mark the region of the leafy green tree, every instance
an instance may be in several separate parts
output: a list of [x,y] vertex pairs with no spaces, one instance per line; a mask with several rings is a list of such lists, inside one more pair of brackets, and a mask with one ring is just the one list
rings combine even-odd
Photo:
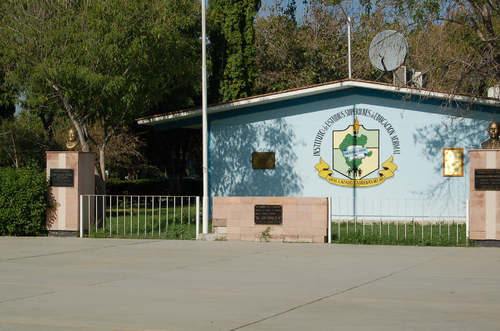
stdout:
[[[346,20],[339,6],[332,6],[330,2],[321,0],[311,0],[307,2],[304,14],[298,19],[296,15],[296,2],[292,0],[274,0],[269,6],[265,6],[262,12],[256,20],[256,37],[258,76],[256,80],[256,87],[257,93],[265,93],[343,79],[348,77],[348,41]],[[374,26],[379,20],[365,15],[361,21],[358,14],[358,20],[353,22],[352,52],[353,56],[352,66],[354,78],[367,79],[375,79],[379,73],[370,64],[367,54],[371,39],[376,34]]]
[[257,75],[255,59],[255,37],[254,20],[260,6],[261,0],[212,0],[210,4],[210,21],[212,25],[210,31],[212,74],[210,78],[211,90],[211,100],[223,102],[253,95],[254,89],[254,82]]
[[296,19],[296,5],[295,1],[289,1],[285,8],[281,2],[277,2],[264,6],[262,13],[258,17],[255,24],[256,34],[256,58],[258,74],[256,81],[256,93],[261,94],[288,89],[308,84],[303,79],[301,72],[306,65],[306,47],[302,42],[302,38],[300,38],[300,29]]
[[348,58],[347,27],[339,10],[330,6],[323,0],[309,0],[300,28],[300,35],[301,41],[304,46],[306,62],[304,66],[303,74],[307,79],[309,84],[317,84],[349,77],[348,76]]
[[15,112],[15,108],[16,92],[14,88],[8,85],[5,81],[5,71],[0,66],[0,118],[12,118]]
[[4,119],[0,125],[0,166],[6,166],[23,167],[34,164],[42,168],[45,166],[45,150],[54,150],[61,146],[54,145],[54,141],[50,141],[38,116],[22,110],[19,114],[9,119]]
[[[14,115],[15,111],[15,106],[16,92],[14,88],[8,84],[5,80],[6,72],[6,68],[0,64],[0,118],[10,118]],[[4,12],[0,9],[0,24],[4,16]],[[0,59],[2,56],[2,51],[0,47]]]
[[[123,125],[137,117],[156,102],[166,92],[188,83],[194,75],[198,76],[193,67],[198,67],[199,33],[199,3],[193,0],[64,0],[56,1],[34,0],[3,0],[0,5],[0,47],[4,52],[1,61],[7,70],[7,80],[15,86],[21,87],[27,109],[42,112],[46,109],[62,109],[70,119],[77,132],[83,151],[90,151],[90,143],[99,149],[101,177],[105,179],[105,151],[110,140]],[[90,132],[89,126],[102,120],[102,130],[95,134]]]

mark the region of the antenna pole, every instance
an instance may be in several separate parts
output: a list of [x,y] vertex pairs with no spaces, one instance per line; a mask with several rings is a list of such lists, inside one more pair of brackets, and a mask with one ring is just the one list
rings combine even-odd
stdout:
[[351,18],[348,16],[347,15],[341,3],[339,3],[341,9],[343,14],[346,18],[347,19],[348,39],[348,65],[349,79],[353,78],[352,77],[351,62]]
[[351,62],[351,18],[349,17],[347,17],[348,25],[348,61],[349,79],[353,78],[352,77]]

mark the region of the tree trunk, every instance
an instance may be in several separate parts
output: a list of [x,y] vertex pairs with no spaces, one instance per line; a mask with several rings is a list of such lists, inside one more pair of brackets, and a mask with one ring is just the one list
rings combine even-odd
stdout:
[[99,163],[101,172],[100,175],[101,179],[103,183],[103,194],[106,194],[106,180],[107,180],[105,164],[105,146],[101,147],[99,147]]

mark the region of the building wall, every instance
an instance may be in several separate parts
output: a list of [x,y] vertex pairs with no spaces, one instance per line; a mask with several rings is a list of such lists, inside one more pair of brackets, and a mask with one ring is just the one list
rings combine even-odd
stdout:
[[[339,93],[336,92],[307,99],[253,107],[240,112],[232,111],[239,115],[230,117],[226,114],[210,118],[210,196],[234,196],[339,197],[364,197],[465,199],[469,196],[468,165],[468,149],[480,148],[480,143],[488,139],[486,129],[491,117],[490,113],[470,112],[464,119],[449,117],[457,110],[441,107],[433,102],[404,100],[400,96]],[[363,187],[352,187],[333,184],[324,177],[319,176],[321,169],[328,169],[337,182],[350,182],[347,163],[338,148],[339,141],[349,133],[356,118],[362,128],[359,132],[369,137],[365,147],[371,154],[363,159],[360,167],[363,171],[361,179],[375,181],[384,169],[382,164],[392,158],[392,166],[397,168],[380,184]],[[458,148],[464,148],[465,173],[463,177],[443,177],[443,148]],[[252,152],[267,151],[276,152],[276,169],[252,170]],[[321,158],[327,166],[320,167]]]

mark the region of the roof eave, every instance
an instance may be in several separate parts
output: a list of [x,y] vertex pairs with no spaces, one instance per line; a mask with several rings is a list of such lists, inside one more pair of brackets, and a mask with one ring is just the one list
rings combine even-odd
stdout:
[[[469,96],[459,95],[454,95],[452,99],[450,94],[446,93],[408,87],[399,86],[355,80],[344,80],[339,82],[323,84],[311,87],[307,87],[241,99],[226,103],[215,105],[207,108],[207,113],[212,114],[247,107],[258,104],[261,105],[280,101],[284,101],[301,97],[312,96],[318,94],[346,89],[356,87],[408,95],[446,100],[452,100],[456,102],[471,102],[482,105],[493,106],[498,105],[498,100],[492,99],[474,98]],[[165,122],[202,116],[202,108],[195,108],[179,112],[166,114],[137,119],[137,123],[143,125],[155,125]]]

